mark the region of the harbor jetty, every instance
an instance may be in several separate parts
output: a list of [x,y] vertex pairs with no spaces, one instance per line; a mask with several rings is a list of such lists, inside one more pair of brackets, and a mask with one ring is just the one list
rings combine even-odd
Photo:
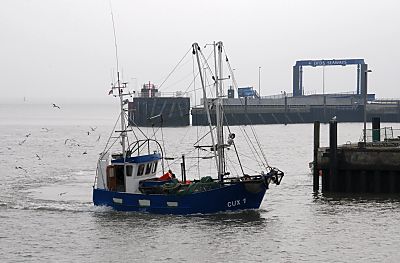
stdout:
[[320,187],[323,193],[400,193],[400,130],[389,127],[380,128],[380,118],[374,118],[372,124],[372,129],[364,130],[365,136],[359,143],[349,143],[342,145],[337,145],[337,134],[338,124],[336,120],[329,121],[329,147],[320,147],[320,121],[314,122],[314,144],[313,177],[313,191],[319,191]]
[[139,93],[136,93],[131,102],[128,102],[129,122],[130,125],[146,127],[156,126],[158,127],[162,126],[167,127],[178,127],[190,125],[190,99],[186,93],[180,92],[161,93],[154,84],[150,83],[143,84],[142,88]]
[[[243,97],[229,97],[222,100],[224,106],[225,116],[225,121],[230,125],[257,124],[282,124],[313,123],[316,119],[322,123],[327,123],[335,116],[343,122],[362,122],[364,111],[364,95],[350,93],[332,94],[319,94],[295,96],[285,93],[277,95],[259,98],[254,95]],[[400,100],[392,99],[379,100],[375,98],[375,94],[367,94],[367,100],[366,107],[367,120],[371,121],[373,117],[379,117],[382,122],[400,122]],[[193,126],[200,126],[207,125],[207,117],[206,110],[201,107],[193,107],[191,111]],[[212,121],[215,121],[215,110],[211,108],[210,113]]]
[[[267,96],[261,96],[260,92],[250,86],[239,87],[234,82],[222,93],[221,100],[224,110],[224,125],[279,124],[313,123],[315,121],[326,123],[335,116],[342,122],[361,122],[365,119],[370,122],[375,117],[379,117],[382,122],[400,122],[400,99],[378,99],[374,93],[368,93],[366,89],[368,72],[371,72],[363,59],[333,59],[329,60],[299,60],[293,67],[293,83],[292,92],[287,92],[283,90],[278,94]],[[178,92],[161,93],[155,85],[149,82],[144,84],[129,103],[128,111],[130,124],[138,126],[208,126],[208,112],[209,112],[212,124],[215,125],[216,117],[216,109],[211,107],[207,110],[202,102],[199,104],[190,97],[188,92]],[[334,93],[326,93],[324,88],[322,94],[305,92],[303,82],[303,67],[346,66],[357,66],[356,75],[357,83],[354,90]],[[213,103],[213,99],[208,99],[207,106]]]

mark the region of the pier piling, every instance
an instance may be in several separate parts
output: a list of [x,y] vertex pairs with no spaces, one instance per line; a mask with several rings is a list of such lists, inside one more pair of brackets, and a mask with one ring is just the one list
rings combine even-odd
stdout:
[[329,151],[329,157],[330,161],[329,170],[329,174],[330,178],[329,183],[329,188],[332,189],[337,190],[337,185],[338,185],[337,181],[338,177],[337,170],[337,161],[338,163],[337,156],[337,124],[336,120],[331,120],[329,123],[329,142],[330,146]]
[[315,121],[314,124],[314,147],[313,154],[314,158],[313,163],[313,191],[315,192],[319,190],[319,172],[317,160],[318,158],[318,150],[320,146],[320,123],[319,121]]

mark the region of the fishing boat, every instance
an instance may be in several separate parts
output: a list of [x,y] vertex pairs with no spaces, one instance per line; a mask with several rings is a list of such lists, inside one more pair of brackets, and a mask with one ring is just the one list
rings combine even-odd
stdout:
[[[127,120],[128,116],[126,107],[127,101],[125,97],[131,95],[126,91],[126,83],[121,83],[119,75],[111,90],[119,98],[120,106],[119,120],[121,129],[115,130],[109,140],[97,163],[96,175],[93,187],[93,201],[95,206],[108,206],[120,211],[136,211],[159,214],[177,214],[181,215],[196,214],[204,214],[251,209],[258,209],[270,184],[279,185],[284,175],[282,171],[263,162],[262,170],[252,174],[245,171],[245,167],[241,163],[235,141],[238,137],[231,131],[226,132],[221,98],[223,97],[223,77],[222,66],[223,46],[222,42],[213,42],[214,52],[215,70],[212,77],[215,96],[214,100],[207,97],[205,77],[202,71],[206,67],[212,72],[198,44],[194,43],[191,49],[199,70],[197,75],[202,87],[203,103],[206,110],[209,126],[207,134],[209,144],[202,145],[202,138],[196,141],[193,146],[200,152],[208,152],[208,156],[198,156],[198,160],[207,160],[213,163],[216,172],[209,173],[200,171],[200,176],[195,178],[189,174],[186,166],[185,155],[180,156],[181,177],[179,181],[173,172],[167,168],[165,162],[169,157],[165,155],[164,144],[153,138],[145,135],[139,128],[129,124],[135,120]],[[240,168],[236,176],[232,176],[227,164],[226,154],[229,149],[234,153]],[[121,149],[116,152],[111,152],[112,141],[121,143]],[[261,147],[258,156],[265,156]],[[252,144],[252,152],[256,150]],[[143,134],[143,138],[138,137]]]

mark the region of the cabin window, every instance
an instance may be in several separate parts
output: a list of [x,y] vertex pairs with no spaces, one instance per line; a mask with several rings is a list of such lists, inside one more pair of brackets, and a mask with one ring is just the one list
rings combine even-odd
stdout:
[[148,163],[146,167],[146,174],[145,172],[146,175],[150,173],[151,172],[152,164],[153,163]]
[[158,161],[154,162],[153,169],[152,168],[152,173],[155,173],[157,169],[158,162],[156,162]]
[[133,168],[131,165],[127,165],[129,166],[126,166],[126,176],[132,176],[132,172]]
[[144,171],[144,164],[140,164],[138,167],[137,176],[142,176]]

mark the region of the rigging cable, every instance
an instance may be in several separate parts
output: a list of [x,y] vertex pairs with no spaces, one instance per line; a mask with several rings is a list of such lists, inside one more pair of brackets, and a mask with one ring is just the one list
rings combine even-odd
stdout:
[[121,115],[119,113],[118,116],[117,121],[116,121],[111,133],[107,142],[102,153],[101,159],[103,157],[104,157],[107,152],[106,149],[107,148],[111,138],[112,138],[113,133],[115,130]]
[[[261,143],[259,141],[258,136],[257,136],[251,121],[248,115],[246,113],[246,116],[250,123],[250,125],[249,125],[252,131],[254,137],[265,162],[266,167],[269,167],[269,165],[265,154],[261,146]],[[233,72],[230,66],[228,58],[226,56],[226,61],[230,70],[230,71],[233,76]],[[236,88],[237,90],[237,84],[235,79]],[[243,105],[241,99],[240,101],[243,107]],[[225,52],[225,49],[224,50]],[[225,53],[226,55],[226,52]],[[234,80],[234,77],[233,78]]]
[[117,41],[115,25],[113,12],[112,7],[111,0],[109,2],[111,14],[112,23],[113,27],[114,40],[115,50],[116,64],[117,72],[119,72],[119,63],[118,54]]
[[[197,72],[197,73],[193,80],[189,85],[184,92],[185,93],[187,93],[189,89],[195,81],[197,77],[200,73],[201,72]],[[212,54],[213,54],[211,51],[207,58],[208,61],[210,59]],[[197,89],[194,89],[194,93],[196,90],[200,90],[202,89],[201,87]],[[193,65],[193,73],[195,70],[195,64],[194,64]],[[194,63],[196,62],[194,62],[194,58],[192,55],[192,59],[193,63]]]
[[[195,71],[195,63],[194,56],[192,56],[192,66],[193,80],[192,84],[193,83],[194,102],[195,105],[197,100],[196,93],[196,88],[195,84],[196,78],[199,73],[196,74]],[[200,180],[200,160],[198,157],[197,162],[197,174]],[[199,129],[197,125],[196,128],[196,136],[198,142],[199,136]],[[197,157],[201,156],[200,155],[200,149],[197,149]],[[197,116],[196,117],[197,119]]]
[[[203,52],[200,49],[197,44],[192,46],[194,47],[193,48],[197,47],[197,51],[193,50],[193,54],[195,54],[197,59],[199,71],[204,68],[204,62],[207,66],[208,67],[204,69],[206,70],[208,68],[212,74],[212,72],[207,61],[204,56]],[[204,86],[204,82],[201,73],[200,74],[201,79],[202,77],[203,96],[204,102],[203,100],[204,106],[205,110],[206,108],[208,122],[210,130],[210,131],[212,131],[212,126],[211,122],[210,109],[208,101],[206,98],[206,90]],[[217,154],[216,147],[214,147],[213,152],[214,150],[215,159],[215,163],[216,167],[215,168],[219,170],[218,161],[219,160]],[[215,145],[214,136],[215,135],[211,132],[210,134],[211,136],[212,144]],[[203,59],[204,60],[200,61],[199,54],[200,54]],[[214,80],[216,79],[214,76]]]
[[[239,165],[241,169],[243,175],[245,174],[244,171],[241,161],[239,157],[239,156],[236,145],[233,139],[232,142],[232,143],[234,147],[235,153],[237,157],[237,159],[239,163]],[[230,128],[230,127],[225,114],[222,115],[225,117],[225,120],[227,124],[228,131],[231,135],[232,134]]]
[[[226,155],[226,158],[229,163],[233,165],[228,167],[231,167],[232,168],[237,178],[238,176],[239,178],[239,174],[237,170],[233,164],[233,163],[229,155]],[[243,173],[243,169],[241,165],[241,163],[240,166]],[[243,174],[244,176],[244,173]]]
[[178,63],[168,75],[163,82],[159,85],[158,89],[160,90],[162,86],[168,79],[180,64],[187,55],[192,49],[193,48],[189,48],[189,49],[186,53]]
[[[265,162],[265,166],[268,167],[269,167],[269,165],[265,154],[263,150],[256,134],[252,123],[251,120],[247,114],[245,115],[250,123],[250,127],[254,137],[256,141],[263,158]],[[236,81],[234,77],[233,71],[231,67],[227,56],[226,53],[225,47],[223,47],[226,57],[226,61],[230,72],[233,77],[234,83],[236,90],[238,89]],[[243,106],[242,100],[240,100],[241,105]],[[257,150],[257,155],[259,155],[258,152]],[[255,150],[257,149],[253,146]],[[264,164],[263,160],[262,163]],[[262,161],[261,157],[260,158]]]
[[[242,166],[249,170],[255,173],[259,173],[259,171],[257,171],[249,167],[246,166]],[[232,160],[231,162],[237,165],[238,165],[240,164],[236,163]]]
[[[154,124],[152,125],[153,129],[153,136],[152,136],[157,142],[156,134],[158,130],[161,130],[162,141],[165,154],[166,154],[166,150],[164,144],[163,131],[162,126],[163,122],[162,115],[161,116],[160,126],[155,132],[154,129]],[[164,174],[165,170],[164,165],[164,160],[163,158],[161,162],[162,166],[162,170],[163,170],[162,174]],[[168,160],[167,162],[168,167],[169,169]]]
[[[146,139],[150,139],[148,137],[139,127],[134,121],[133,119],[128,116],[128,118],[129,122],[128,123],[130,122],[134,124],[134,125],[142,134]],[[135,137],[137,138],[136,135],[135,133]]]
[[[205,69],[204,67],[205,71],[207,69],[210,71],[212,78],[214,81],[213,85],[214,83],[215,85],[216,78],[213,74],[213,73],[208,63],[208,61],[205,57],[202,51],[200,50],[199,49],[199,54],[202,56],[203,60],[203,68],[204,66],[205,63],[206,67]],[[213,90],[211,90],[211,95],[213,95]]]
[[[97,174],[98,166],[100,162],[101,158],[102,160],[103,158],[109,150],[115,143],[119,138],[118,136],[116,139],[111,145],[109,149],[107,149],[109,143],[113,133],[118,123],[119,119],[121,115],[119,113],[118,116],[117,121],[116,121],[112,131],[108,139],[103,151],[100,155],[99,160],[97,164],[96,175],[98,176]],[[103,185],[105,188],[104,181],[103,173],[101,173],[101,174],[103,181]],[[93,183],[96,183],[96,179],[95,177],[95,182]]]
[[[161,129],[162,143],[163,145],[162,146],[164,150],[164,154],[167,155],[166,150],[164,138],[163,131],[163,129]],[[162,162],[163,175],[165,171],[164,164],[164,159],[165,159],[163,155],[162,161],[161,164]],[[168,169],[170,169],[170,166],[168,161],[166,158]],[[161,117],[162,119],[162,116]]]
[[[250,137],[247,133],[244,127],[240,126],[239,128],[240,128],[245,136],[245,139],[249,146],[251,151],[254,156],[258,157],[258,160],[256,159],[257,162],[260,167],[266,166],[265,165],[262,159],[252,141]],[[233,83],[236,89],[237,89],[237,83],[235,78],[234,73],[227,57],[225,48],[223,46],[226,58],[226,62],[229,69],[229,71],[232,76]],[[226,122],[228,123],[226,116],[224,114]],[[255,133],[253,133],[253,136],[256,137]],[[240,101],[242,106],[243,106],[241,99]],[[259,148],[261,149],[261,147],[259,144]],[[235,147],[236,149],[236,145],[234,145]],[[260,164],[261,162],[261,166]]]

